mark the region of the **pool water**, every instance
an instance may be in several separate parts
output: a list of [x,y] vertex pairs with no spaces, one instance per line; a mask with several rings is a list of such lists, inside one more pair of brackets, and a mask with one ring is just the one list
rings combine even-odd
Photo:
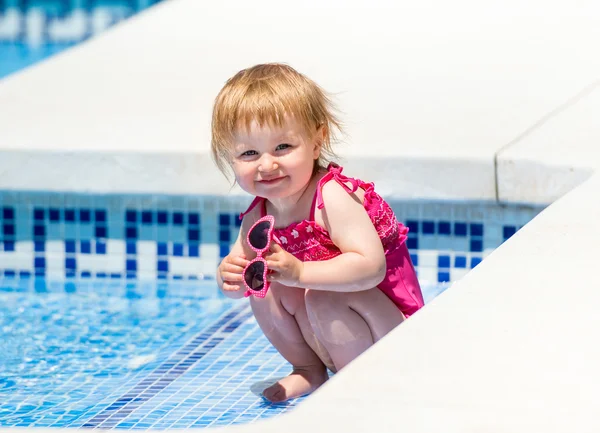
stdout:
[[[270,404],[259,396],[265,382],[289,373],[289,366],[264,337],[252,316],[247,300],[235,301],[219,296],[203,294],[216,292],[214,280],[192,283],[108,283],[101,281],[53,283],[38,279],[30,290],[24,289],[22,282],[16,285],[5,282],[0,290],[0,328],[2,336],[0,361],[0,426],[100,427],[133,429],[193,427],[244,423],[279,414],[296,405],[302,398],[283,404]],[[428,299],[446,286],[430,287]]]
[[[149,283],[97,280],[58,282],[32,279],[28,282],[4,280],[0,291],[0,426],[90,427],[132,429],[197,427],[245,423],[283,413],[303,400],[298,399],[282,404],[271,404],[258,395],[268,381],[287,375],[291,368],[264,337],[252,315],[247,300],[235,301],[219,295],[214,281]],[[448,285],[441,284],[426,288],[425,297],[429,300]]]

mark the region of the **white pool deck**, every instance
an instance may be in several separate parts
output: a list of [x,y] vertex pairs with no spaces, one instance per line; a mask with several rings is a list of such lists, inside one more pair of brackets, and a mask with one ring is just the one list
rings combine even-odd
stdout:
[[214,2],[169,0],[87,43],[0,82],[0,189],[226,194],[230,187],[213,166],[209,154],[209,126],[212,101],[225,80],[239,69],[261,62],[284,61],[310,76],[335,95],[347,125],[348,140],[341,150],[347,172],[373,181],[384,194],[395,197],[553,204],[462,279],[339,374],[291,413],[255,424],[222,429],[233,432],[304,432],[311,431],[376,432],[600,432],[600,344],[600,296],[596,246],[600,239],[600,175],[593,175],[600,162],[600,5],[595,1],[560,2],[478,1],[309,1],[291,3],[271,0]]

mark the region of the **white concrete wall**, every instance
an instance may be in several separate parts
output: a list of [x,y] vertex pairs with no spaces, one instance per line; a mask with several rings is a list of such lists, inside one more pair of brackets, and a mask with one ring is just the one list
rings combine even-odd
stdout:
[[[340,150],[351,173],[374,180],[384,194],[405,197],[496,199],[495,155],[600,77],[600,57],[595,54],[600,34],[598,2],[495,1],[483,3],[473,0],[378,1],[344,0],[288,2],[272,0],[212,2],[180,0],[163,3],[87,43],[0,82],[0,188],[140,192],[225,193],[229,187],[208,159],[210,113],[213,99],[226,79],[240,69],[263,61],[285,61],[305,73],[336,95],[350,137]],[[536,199],[545,203],[557,198],[557,192],[535,190]],[[587,176],[587,166],[574,165],[579,177]],[[523,188],[518,172],[510,184]],[[516,196],[505,185],[501,197]]]
[[[500,201],[551,202],[590,176],[598,165],[600,57],[595,54],[600,34],[600,6],[595,2],[480,2],[461,0],[454,2],[299,2],[293,6],[276,1],[206,3],[195,0],[177,0],[161,5],[104,36],[0,83],[0,188],[182,192],[226,191],[207,157],[210,104],[220,86],[235,70],[262,61],[287,61],[335,93],[346,116],[350,140],[344,151],[352,172],[375,181],[386,192],[405,197],[495,199],[497,187]],[[598,174],[553,204],[470,273],[339,374],[294,411],[279,418],[226,430],[251,432],[362,431],[458,432],[471,431],[517,432],[598,431],[597,392],[600,385],[599,316],[600,293],[596,273],[600,180]]]

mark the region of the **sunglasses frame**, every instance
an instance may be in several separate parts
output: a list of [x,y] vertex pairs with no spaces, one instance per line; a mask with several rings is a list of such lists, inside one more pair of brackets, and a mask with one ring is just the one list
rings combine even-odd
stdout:
[[[246,238],[247,245],[257,254],[257,257],[252,260],[247,264],[242,273],[244,286],[246,287],[245,297],[249,297],[251,295],[261,298],[265,297],[270,285],[267,279],[268,270],[267,263],[263,256],[269,249],[272,241],[278,242],[273,234],[275,223],[274,217],[271,215],[266,215],[257,220],[248,231]],[[263,262],[264,267],[263,274],[263,288],[259,290],[252,289],[246,282],[245,275],[249,268],[256,262]],[[267,242],[265,247],[260,249],[253,246],[250,241],[250,236],[253,230],[260,224],[265,222],[269,222],[269,228],[267,232]]]

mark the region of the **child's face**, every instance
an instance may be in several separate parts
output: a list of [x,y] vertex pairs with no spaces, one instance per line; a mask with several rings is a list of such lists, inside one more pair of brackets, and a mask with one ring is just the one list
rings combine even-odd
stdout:
[[319,136],[317,132],[311,137],[307,137],[302,128],[292,117],[287,117],[282,127],[264,125],[260,127],[256,122],[252,122],[248,131],[242,128],[234,134],[233,152],[231,164],[237,182],[241,188],[251,194],[269,199],[275,199],[288,197],[302,190],[310,180],[312,176],[314,164],[320,153]]

